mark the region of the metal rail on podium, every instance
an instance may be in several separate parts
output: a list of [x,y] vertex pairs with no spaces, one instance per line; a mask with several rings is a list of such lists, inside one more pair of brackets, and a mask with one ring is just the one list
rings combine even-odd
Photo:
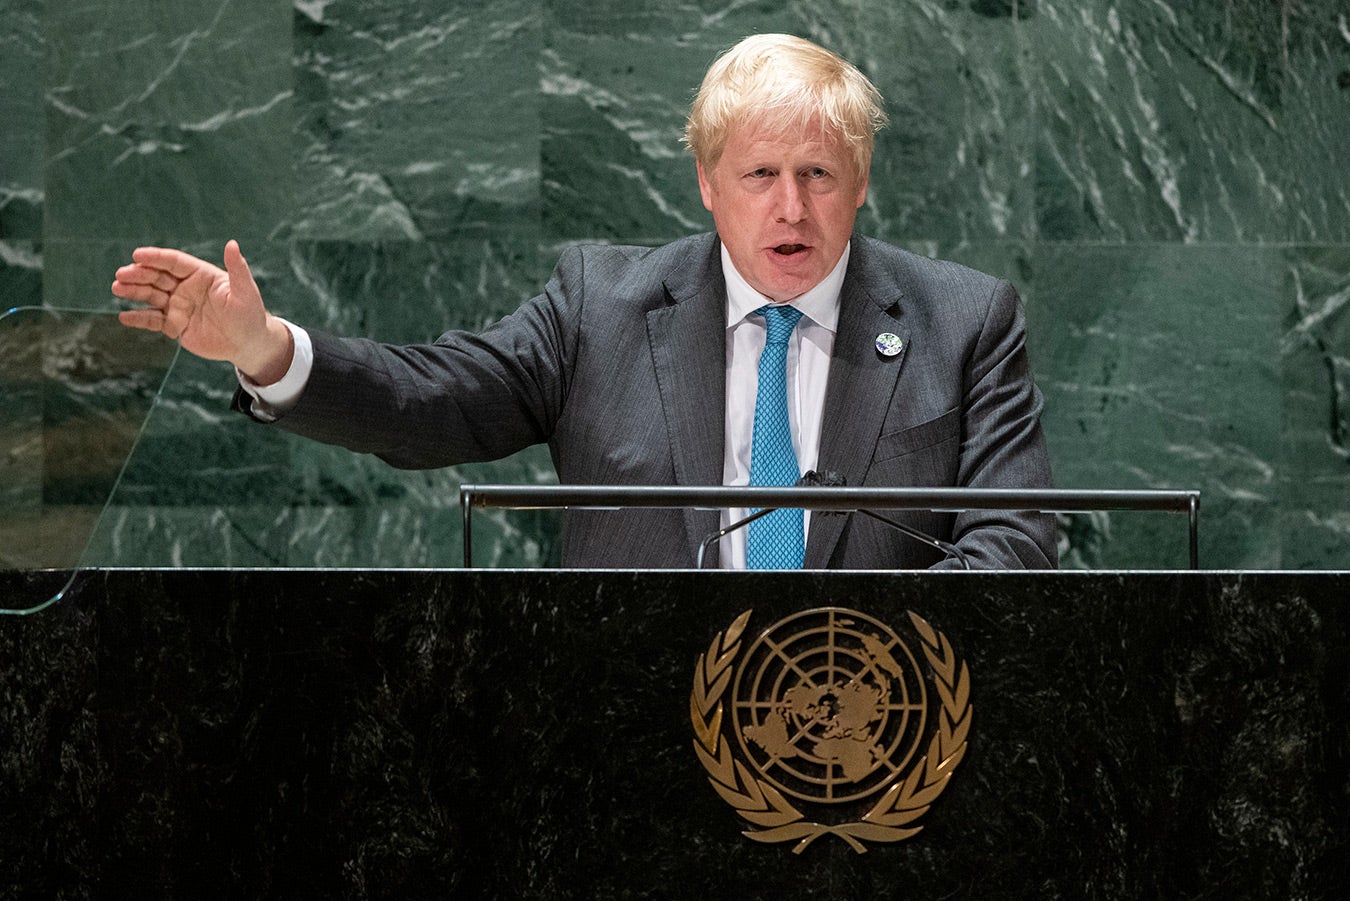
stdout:
[[962,512],[972,510],[1003,510],[1067,513],[1098,511],[1146,511],[1188,515],[1190,569],[1198,569],[1198,515],[1200,494],[1199,490],[1128,490],[833,487],[798,486],[777,488],[764,487],[608,486],[565,485],[531,486],[465,484],[459,489],[463,521],[464,565],[473,568],[472,514],[475,509],[570,509],[613,510],[626,508],[769,509],[790,508],[835,512],[865,512],[879,510],[919,510],[943,512]]

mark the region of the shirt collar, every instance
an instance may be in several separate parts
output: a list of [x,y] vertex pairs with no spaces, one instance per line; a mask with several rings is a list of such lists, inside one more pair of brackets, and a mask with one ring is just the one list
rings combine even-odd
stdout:
[[[835,334],[837,328],[841,292],[851,248],[851,242],[845,248],[833,270],[816,286],[788,302],[816,324]],[[727,291],[727,328],[733,327],[770,300],[749,285],[735,267],[724,243],[721,247],[721,260]]]

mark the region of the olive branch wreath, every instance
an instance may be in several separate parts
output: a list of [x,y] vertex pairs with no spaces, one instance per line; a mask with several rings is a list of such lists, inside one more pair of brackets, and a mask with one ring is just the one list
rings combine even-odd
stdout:
[[933,670],[942,708],[937,728],[924,757],[890,787],[860,821],[834,825],[811,822],[771,784],[755,776],[733,750],[722,730],[723,710],[722,698],[731,683],[732,665],[740,650],[741,637],[752,611],[748,610],[739,615],[725,631],[717,634],[696,664],[690,700],[691,721],[695,732],[694,747],[714,789],[742,818],[757,827],[743,831],[748,838],[763,843],[798,841],[792,852],[798,854],[822,835],[835,835],[859,853],[868,851],[862,841],[897,842],[914,836],[924,827],[912,824],[926,812],[946,786],[965,754],[973,710],[969,700],[970,678],[967,666],[958,660],[947,638],[914,612],[908,614],[922,640],[924,653]]

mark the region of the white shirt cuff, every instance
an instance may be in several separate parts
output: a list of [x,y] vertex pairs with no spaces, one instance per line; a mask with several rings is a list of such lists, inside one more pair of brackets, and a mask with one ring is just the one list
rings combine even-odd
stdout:
[[242,389],[254,399],[251,409],[254,416],[263,421],[269,422],[277,420],[295,406],[306,387],[313,365],[313,346],[309,335],[305,330],[282,318],[283,323],[291,333],[294,343],[293,359],[289,368],[281,380],[266,386],[259,386],[236,368],[236,375]]

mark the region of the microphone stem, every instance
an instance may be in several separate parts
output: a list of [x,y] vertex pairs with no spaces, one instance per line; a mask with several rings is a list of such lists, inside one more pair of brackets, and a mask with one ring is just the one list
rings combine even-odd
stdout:
[[756,520],[773,512],[779,508],[763,508],[748,516],[710,534],[702,541],[699,547],[696,563],[696,569],[702,570],[706,550],[710,547],[712,543],[718,541],[727,534],[743,527]]
[[[858,512],[884,523],[918,541],[935,548],[949,556],[955,557],[964,569],[969,571],[971,566],[967,555],[957,545],[936,538],[890,518],[865,509],[859,509]],[[702,570],[706,553],[709,547],[726,535],[743,527],[756,520],[773,512],[779,508],[763,508],[706,536],[700,544],[696,560],[696,569]]]
[[937,548],[945,554],[956,558],[965,570],[971,570],[970,562],[966,554],[954,544],[939,539],[892,519],[865,509],[861,509],[856,512],[859,512],[884,523],[921,542]]

